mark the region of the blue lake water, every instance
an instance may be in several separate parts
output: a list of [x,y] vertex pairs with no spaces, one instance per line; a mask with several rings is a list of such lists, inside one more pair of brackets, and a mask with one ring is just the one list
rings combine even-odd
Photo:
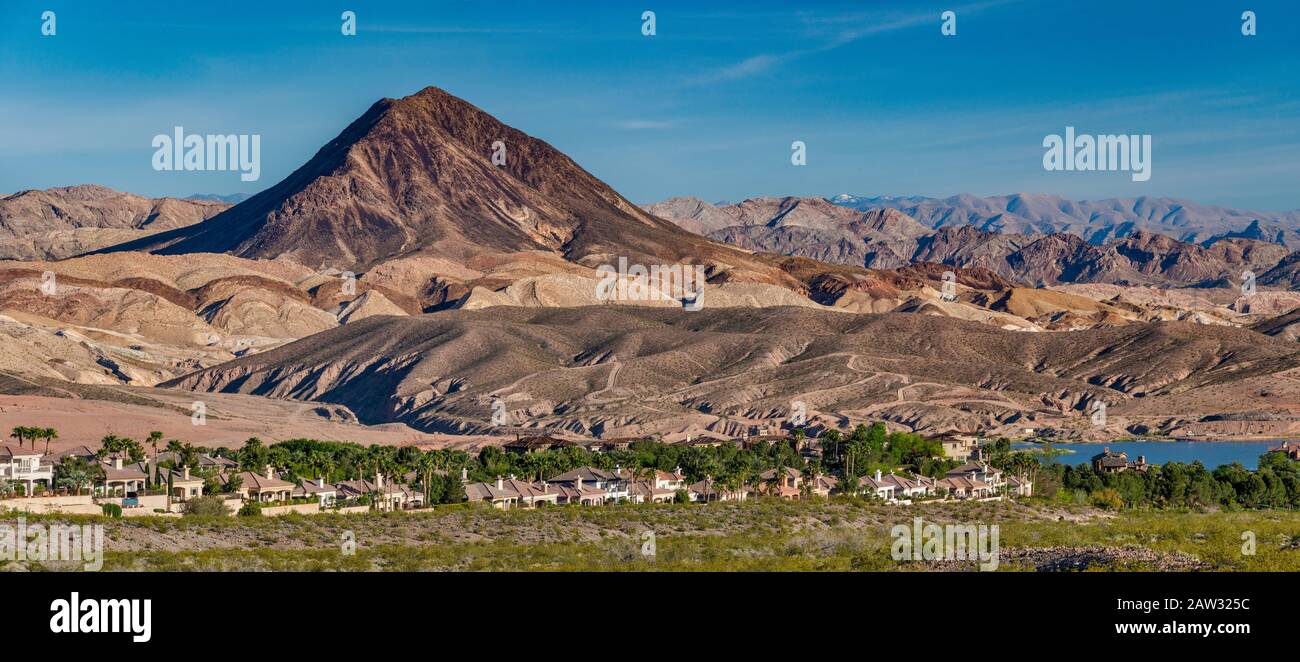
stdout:
[[[1148,463],[1161,464],[1172,461],[1191,463],[1198,460],[1210,470],[1222,465],[1238,462],[1249,469],[1257,468],[1259,456],[1267,452],[1269,448],[1279,446],[1280,441],[1261,441],[1239,442],[1218,441],[1210,442],[1180,441],[1165,442],[1155,441],[1133,441],[1105,443],[1055,443],[1050,445],[1055,449],[1068,450],[1074,453],[1056,456],[1056,462],[1072,465],[1089,462],[1091,457],[1102,452],[1102,448],[1109,447],[1112,452],[1126,452],[1132,461],[1140,455],[1145,456]],[[1040,446],[1034,443],[1019,442],[1013,444],[1013,448],[1027,448]]]

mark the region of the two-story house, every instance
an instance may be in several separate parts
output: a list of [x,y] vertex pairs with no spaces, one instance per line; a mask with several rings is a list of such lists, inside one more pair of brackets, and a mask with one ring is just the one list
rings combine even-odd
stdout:
[[0,444],[0,481],[14,481],[22,484],[27,495],[31,495],[36,485],[41,483],[46,490],[53,484],[53,465],[49,463],[41,452],[34,449],[21,448],[7,444]]

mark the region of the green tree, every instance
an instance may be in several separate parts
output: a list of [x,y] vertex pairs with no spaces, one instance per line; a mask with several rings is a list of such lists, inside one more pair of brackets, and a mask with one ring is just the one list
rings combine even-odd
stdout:
[[153,454],[153,458],[157,459],[158,451],[158,446],[163,437],[163,433],[160,431],[151,431],[148,436],[146,441],[151,447]]

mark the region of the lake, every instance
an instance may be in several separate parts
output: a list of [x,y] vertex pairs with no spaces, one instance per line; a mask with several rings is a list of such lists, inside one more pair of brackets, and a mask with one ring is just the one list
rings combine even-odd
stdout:
[[[1112,452],[1126,452],[1132,462],[1140,455],[1145,456],[1148,463],[1159,464],[1175,461],[1189,464],[1198,460],[1209,469],[1237,461],[1250,470],[1258,467],[1258,456],[1279,445],[1281,441],[1256,441],[1242,442],[1220,441],[1209,442],[1189,441],[1131,441],[1104,443],[1052,443],[1052,448],[1073,451],[1072,454],[1056,456],[1058,462],[1071,465],[1089,462],[1091,457],[1102,452],[1103,448],[1109,447]],[[1040,445],[1028,442],[1013,443],[1013,448],[1032,448]]]

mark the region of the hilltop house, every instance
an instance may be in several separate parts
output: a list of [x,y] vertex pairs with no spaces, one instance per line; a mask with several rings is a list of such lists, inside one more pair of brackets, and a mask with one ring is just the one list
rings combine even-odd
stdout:
[[1138,456],[1137,462],[1129,462],[1127,453],[1123,452],[1113,453],[1108,447],[1104,447],[1102,453],[1092,457],[1091,461],[1094,471],[1098,473],[1113,473],[1131,470],[1142,472],[1146,471],[1149,466],[1146,462],[1144,456]]
[[1269,449],[1269,452],[1280,452],[1285,454],[1289,459],[1300,461],[1300,442],[1294,441],[1286,441],[1280,445]]

